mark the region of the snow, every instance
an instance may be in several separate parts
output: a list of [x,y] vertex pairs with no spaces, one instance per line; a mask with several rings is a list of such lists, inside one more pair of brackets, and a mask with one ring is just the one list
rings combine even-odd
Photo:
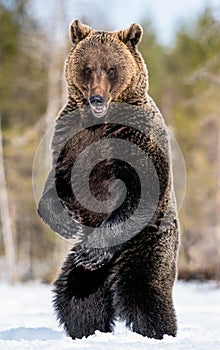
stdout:
[[176,338],[165,336],[163,340],[159,340],[149,339],[126,329],[124,324],[117,322],[115,329],[114,334],[109,333],[105,334],[98,331],[93,335],[87,338],[73,340],[65,335],[58,326],[51,302],[52,298],[51,286],[44,285],[37,283],[31,283],[12,287],[4,284],[0,284],[0,349],[33,350],[49,349],[56,350],[74,349],[93,350],[143,350],[141,349],[156,350],[189,350],[193,349],[200,350],[205,350],[210,349],[215,350],[220,349],[220,287],[213,282],[203,284],[199,283],[191,283],[177,282],[174,293],[178,322],[178,334]]

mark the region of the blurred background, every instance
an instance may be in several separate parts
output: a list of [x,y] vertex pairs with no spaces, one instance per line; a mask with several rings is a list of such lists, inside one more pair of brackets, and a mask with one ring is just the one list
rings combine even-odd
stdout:
[[66,98],[66,88],[63,76],[63,65],[70,46],[68,31],[69,25],[73,19],[78,18],[97,29],[116,30],[125,28],[134,22],[140,23],[145,31],[140,50],[147,64],[150,78],[150,93],[161,110],[166,122],[174,134],[181,148],[186,163],[187,185],[185,200],[180,213],[181,232],[181,245],[179,259],[179,278],[188,279],[220,279],[220,75],[220,0],[190,0],[180,1],[138,0],[134,1],[102,0],[0,0],[0,204],[0,280],[5,280],[11,283],[36,279],[46,282],[53,281],[64,258],[71,246],[47,227],[38,216],[32,189],[32,167],[35,153],[39,143],[46,130],[51,126]]

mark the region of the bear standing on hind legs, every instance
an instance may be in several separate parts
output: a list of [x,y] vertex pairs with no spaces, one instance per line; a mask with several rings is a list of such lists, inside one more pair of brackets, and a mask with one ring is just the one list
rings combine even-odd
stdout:
[[[145,64],[137,48],[142,36],[142,28],[137,24],[133,24],[127,29],[114,32],[96,31],[77,20],[70,26],[70,33],[73,46],[67,59],[65,72],[68,88],[68,101],[58,117],[52,142],[53,154],[53,166],[46,183],[43,195],[39,203],[39,214],[52,229],[65,237],[71,236],[78,222],[80,228],[78,232],[81,242],[75,245],[68,256],[55,283],[55,293],[54,304],[60,323],[73,339],[91,335],[97,330],[104,332],[112,331],[116,318],[123,320],[130,329],[145,336],[160,339],[166,334],[175,336],[177,328],[172,296],[173,285],[176,277],[176,262],[179,242],[178,223],[172,180],[172,170],[168,136],[163,119],[155,104],[148,94],[148,78]],[[144,227],[127,239],[117,243],[99,247],[84,243],[91,237],[84,227],[97,228],[104,227],[108,233],[109,227],[115,227],[133,214],[139,205],[141,194],[139,183],[135,172],[122,162],[112,157],[100,163],[90,175],[91,191],[98,200],[104,201],[109,198],[108,188],[110,183],[120,176],[126,184],[127,192],[125,203],[107,214],[100,212],[96,215],[93,211],[81,207],[71,188],[73,163],[83,149],[94,142],[115,138],[132,142],[147,154],[149,162],[156,170],[159,186],[158,202],[152,215]],[[124,104],[139,116],[144,116],[147,127],[147,134],[122,123],[101,122],[106,115],[111,119],[115,107],[119,116]],[[76,116],[91,113],[98,123],[81,130],[69,140],[64,137],[80,122]],[[146,177],[150,192],[157,187],[153,177],[149,175],[150,170],[146,168]],[[140,216],[140,222],[145,214],[150,209],[146,206]],[[147,199],[148,206],[153,206],[150,195]],[[148,167],[145,163],[140,161],[141,167]],[[133,226],[134,232],[138,223]]]

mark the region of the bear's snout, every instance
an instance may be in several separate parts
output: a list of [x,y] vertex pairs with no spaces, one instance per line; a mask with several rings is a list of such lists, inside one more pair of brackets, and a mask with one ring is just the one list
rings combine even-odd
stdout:
[[99,118],[104,116],[107,112],[108,106],[110,102],[111,99],[110,92],[111,85],[107,75],[104,69],[99,68],[101,67],[97,67],[90,70],[90,73],[88,87],[88,101],[90,105],[92,112],[94,116]]
[[103,97],[99,95],[92,95],[89,100],[90,104],[94,107],[101,106],[105,103],[105,101]]

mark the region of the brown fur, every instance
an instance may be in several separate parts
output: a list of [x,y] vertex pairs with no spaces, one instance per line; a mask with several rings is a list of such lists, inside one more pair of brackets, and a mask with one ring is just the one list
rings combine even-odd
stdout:
[[[137,24],[131,25],[128,29],[115,32],[96,31],[76,20],[72,24],[70,28],[70,35],[73,45],[66,62],[65,74],[68,87],[68,99],[67,104],[60,114],[62,115],[68,111],[83,107],[87,102],[92,93],[104,95],[107,102],[117,102],[133,104],[148,109],[152,109],[152,99],[147,95],[148,85],[148,75],[146,66],[137,48],[142,36],[142,28]],[[113,68],[114,72],[110,72]]]
[[[168,135],[162,116],[148,93],[148,78],[146,66],[137,48],[142,36],[142,28],[137,24],[133,24],[127,29],[114,32],[96,31],[77,20],[70,26],[70,34],[73,45],[66,62],[65,74],[68,86],[68,100],[57,120],[52,144],[53,152],[53,167],[48,177],[44,192],[39,204],[39,213],[51,227],[65,237],[71,236],[74,227],[70,212],[74,212],[75,218],[84,223],[101,224],[105,219],[101,215],[94,217],[90,212],[80,208],[71,192],[71,170],[78,153],[93,142],[103,138],[118,137],[134,144],[144,150],[156,169],[160,186],[160,200],[152,220],[139,232],[124,243],[104,248],[93,248],[80,243],[72,249],[63,266],[60,275],[55,283],[55,295],[54,304],[61,324],[72,338],[80,338],[94,333],[97,329],[104,332],[111,332],[116,316],[123,320],[131,329],[145,336],[161,339],[166,334],[175,336],[177,327],[172,298],[172,289],[176,274],[176,263],[179,237],[175,198],[172,183],[172,171]],[[130,113],[143,121],[142,130],[147,130],[146,134],[120,124],[106,123],[94,125],[79,132],[71,139],[67,137],[80,121],[78,110],[89,104],[91,95],[101,95],[107,103],[116,102],[116,113],[119,118]],[[91,176],[91,189],[98,198],[107,198],[106,188],[111,181],[117,178],[117,162],[108,162],[97,165]],[[131,206],[136,201],[136,182],[128,175],[126,180],[131,189]],[[153,178],[147,179],[148,183],[154,188]],[[148,170],[143,163],[143,170],[147,177]],[[78,235],[87,236],[81,228]],[[114,113],[114,107],[109,112],[109,119]],[[114,215],[110,215],[111,223],[114,223]],[[96,154],[90,155],[95,158]]]

